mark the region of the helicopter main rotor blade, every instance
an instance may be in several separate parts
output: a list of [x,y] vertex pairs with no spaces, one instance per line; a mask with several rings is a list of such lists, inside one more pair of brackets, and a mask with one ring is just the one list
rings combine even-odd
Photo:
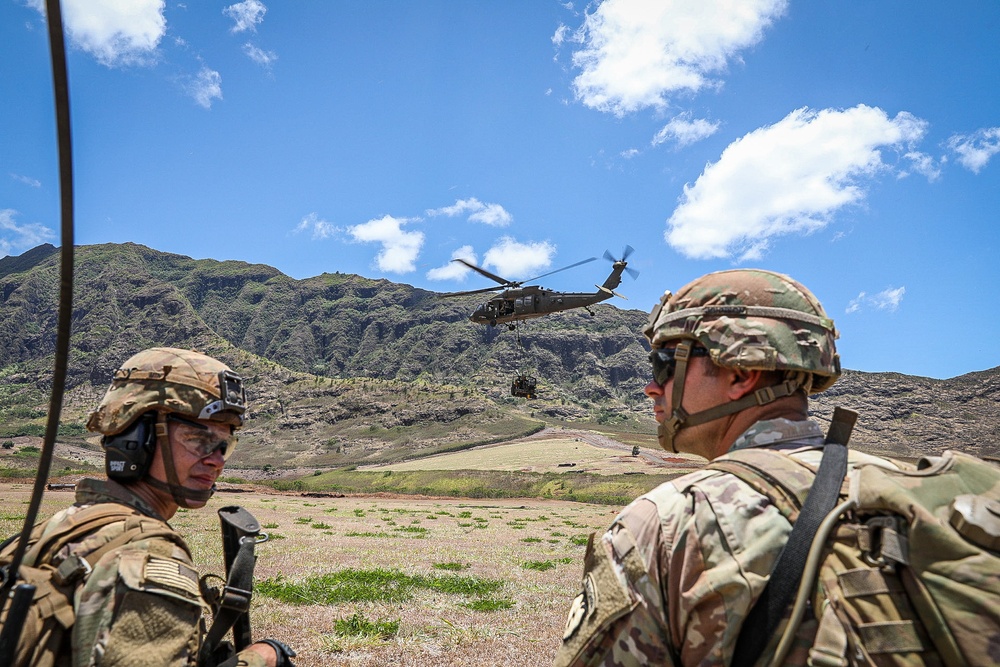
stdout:
[[500,277],[492,273],[461,258],[452,259],[453,262],[458,262],[488,278],[504,286],[520,285],[520,283],[513,282]]
[[524,283],[532,282],[539,279],[565,270],[593,261],[597,259],[596,257],[592,257],[562,268],[546,273],[524,281],[523,281],[522,285]]
[[471,295],[498,291],[499,288],[494,288],[491,287],[475,290],[458,292],[441,294],[440,296],[443,298],[455,297]]

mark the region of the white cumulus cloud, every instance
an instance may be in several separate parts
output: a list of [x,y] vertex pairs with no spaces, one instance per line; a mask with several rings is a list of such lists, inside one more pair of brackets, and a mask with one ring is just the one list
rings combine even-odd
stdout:
[[958,155],[957,161],[963,166],[977,174],[982,170],[993,156],[1000,152],[1000,127],[982,128],[971,135],[954,135],[946,142],[949,148]]
[[185,92],[195,100],[198,105],[210,110],[214,99],[223,99],[221,84],[221,74],[203,65],[197,75],[182,80],[182,86]]
[[[443,266],[432,269],[426,273],[427,278],[434,281],[453,280],[464,281],[470,271],[466,266],[458,262],[450,261]],[[454,251],[451,256],[452,260],[459,259],[463,259],[473,264],[478,264],[478,259],[471,245],[465,245]]]
[[556,247],[548,242],[537,242],[521,243],[508,236],[503,236],[484,254],[484,267],[494,267],[499,276],[509,279],[527,278],[550,266]]
[[228,6],[223,9],[223,13],[234,21],[234,26],[229,30],[233,33],[237,33],[249,30],[256,33],[256,26],[262,23],[265,14],[267,10],[266,6],[258,0],[247,0]]
[[0,257],[23,251],[56,239],[53,230],[39,223],[18,224],[14,221],[18,211],[11,209],[0,209]]
[[876,294],[871,295],[864,291],[860,292],[858,296],[850,302],[845,312],[849,314],[860,311],[864,307],[868,307],[891,312],[895,312],[898,308],[906,291],[904,287],[895,288],[891,287]]
[[[604,0],[587,16],[573,39],[584,46],[573,54],[573,64],[582,70],[573,83],[576,97],[587,106],[621,116],[645,107],[664,108],[670,94],[685,91],[696,92],[706,87],[719,85],[710,77],[723,71],[730,60],[762,39],[764,30],[786,11],[787,0]],[[552,41],[558,46],[567,36],[558,30]]]
[[567,38],[570,32],[569,26],[561,25],[560,24],[551,38],[552,43],[557,46],[561,46]]
[[265,51],[249,42],[243,45],[243,52],[254,62],[268,69],[278,58],[277,54],[272,51]]
[[295,228],[292,232],[296,234],[307,232],[310,233],[312,239],[317,240],[330,238],[342,230],[331,223],[323,219],[316,213],[312,212],[305,216]]
[[684,147],[706,138],[715,133],[720,126],[720,122],[713,122],[703,119],[697,119],[691,120],[689,114],[682,114],[670,120],[652,139],[651,143],[654,147],[672,140],[680,147]]
[[[902,156],[911,162],[911,170],[926,177],[931,182],[936,181],[941,175],[941,162],[936,162],[933,157],[925,153],[917,151],[911,151],[906,153]],[[899,175],[900,179],[909,175],[907,171],[902,171]]]
[[679,204],[668,220],[665,241],[687,257],[703,259],[733,257],[743,260],[757,259],[766,251],[772,238],[793,233],[808,233],[826,226],[836,210],[864,199],[866,181],[887,167],[881,156],[880,148],[909,146],[923,138],[927,123],[904,111],[890,119],[883,110],[860,105],[846,110],[795,110],[776,124],[755,130],[728,145],[717,162],[708,165],[693,185],[686,185]]
[[382,246],[376,257],[376,265],[380,270],[400,274],[415,271],[415,262],[423,245],[425,236],[421,231],[405,231],[402,226],[414,220],[406,218],[396,218],[386,215],[379,219],[373,219],[361,224],[348,227],[347,231],[357,242],[377,242]]
[[41,182],[37,179],[22,175],[11,172],[10,177],[16,181],[34,188],[41,188]]
[[[70,42],[107,67],[152,64],[156,59],[156,49],[166,30],[166,21],[164,15],[165,0],[62,0],[62,11],[64,26]],[[44,0],[29,0],[30,5],[44,15],[46,10]]]
[[512,221],[512,215],[499,204],[493,203],[483,203],[475,197],[463,200],[458,200],[451,206],[427,210],[426,214],[430,216],[444,215],[450,217],[468,214],[468,221],[477,222],[491,226],[500,227],[508,226]]

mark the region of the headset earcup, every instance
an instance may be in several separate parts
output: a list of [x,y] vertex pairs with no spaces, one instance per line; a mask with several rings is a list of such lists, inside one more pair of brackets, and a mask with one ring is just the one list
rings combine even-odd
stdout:
[[105,451],[105,467],[108,478],[123,483],[135,482],[146,476],[152,462],[156,444],[155,426],[156,420],[156,412],[147,412],[134,421],[129,427],[119,434],[103,437],[102,441]]

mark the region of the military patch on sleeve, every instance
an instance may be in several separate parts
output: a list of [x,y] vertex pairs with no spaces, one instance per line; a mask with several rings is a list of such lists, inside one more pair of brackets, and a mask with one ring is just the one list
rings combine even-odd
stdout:
[[200,593],[198,572],[190,566],[180,561],[156,556],[139,551],[122,554],[119,572],[119,576],[123,584],[130,589],[165,596],[191,604],[203,605]]
[[582,591],[573,601],[566,622],[562,639],[566,641],[572,638],[582,624],[587,614],[587,607],[586,594]]
[[598,608],[598,591],[592,574],[587,573],[584,578],[582,586],[583,590],[573,601],[564,630],[563,641],[569,640],[590,616],[594,614]]
[[638,605],[638,600],[630,590],[624,576],[624,570],[613,563],[607,546],[599,539],[595,540],[592,535],[585,558],[585,572],[580,593],[573,601],[564,630],[563,641],[554,663],[557,666],[572,664],[593,642],[599,641],[603,632],[613,623]]
[[200,599],[199,579],[197,571],[183,563],[175,560],[165,559],[151,556],[145,565],[144,578],[148,584],[161,587],[181,594],[195,600]]

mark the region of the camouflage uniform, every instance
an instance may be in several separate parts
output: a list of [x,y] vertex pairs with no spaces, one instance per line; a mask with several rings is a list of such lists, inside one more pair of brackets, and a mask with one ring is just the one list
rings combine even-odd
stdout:
[[[615,520],[608,532],[588,545],[582,593],[574,600],[555,665],[729,665],[737,637],[751,605],[763,590],[773,565],[792,527],[771,500],[732,474],[704,469],[669,481],[631,503]],[[730,450],[767,446],[816,467],[822,455],[823,432],[815,422],[779,419],[758,422],[738,438]],[[802,623],[795,646],[784,664],[804,665],[816,631],[816,621]],[[851,450],[849,464],[872,463],[893,467],[889,461]]]
[[[127,544],[104,555],[78,587],[74,599],[76,617],[71,636],[72,657],[68,661],[61,655],[56,663],[78,667],[171,666],[195,666],[204,628],[203,612],[208,609],[200,593],[198,573],[180,535],[174,540],[163,537],[144,538],[140,535]],[[131,516],[105,526],[60,550],[51,561],[55,566],[71,555],[85,557],[138,523],[152,530],[169,527],[147,503],[117,482],[85,479],[78,485],[75,504],[57,514],[47,522],[43,537],[57,530],[65,519],[99,503],[120,504],[123,513]],[[246,650],[239,654],[240,665],[263,667],[266,663],[258,653]]]
[[[608,532],[588,544],[582,592],[573,602],[556,665],[730,665],[737,637],[753,601],[758,597],[791,530],[791,524],[769,498],[726,471],[706,469],[674,479],[633,502],[618,516]],[[801,393],[807,395],[827,389],[842,372],[835,346],[836,328],[811,292],[788,276],[767,271],[742,269],[708,274],[673,293],[667,292],[651,313],[644,333],[649,340],[658,400],[669,403],[671,413],[664,414],[657,431],[660,447],[675,452],[675,438],[682,430]],[[781,381],[739,398],[689,414],[683,407],[688,359],[696,347],[718,367],[744,371],[781,372]],[[815,422],[774,419],[754,423],[728,449],[767,447],[818,465],[825,435]],[[790,664],[806,664],[801,646],[811,644],[816,622],[801,624]],[[701,443],[707,447],[690,451],[715,452],[715,443]],[[870,458],[851,452],[851,464]]]

